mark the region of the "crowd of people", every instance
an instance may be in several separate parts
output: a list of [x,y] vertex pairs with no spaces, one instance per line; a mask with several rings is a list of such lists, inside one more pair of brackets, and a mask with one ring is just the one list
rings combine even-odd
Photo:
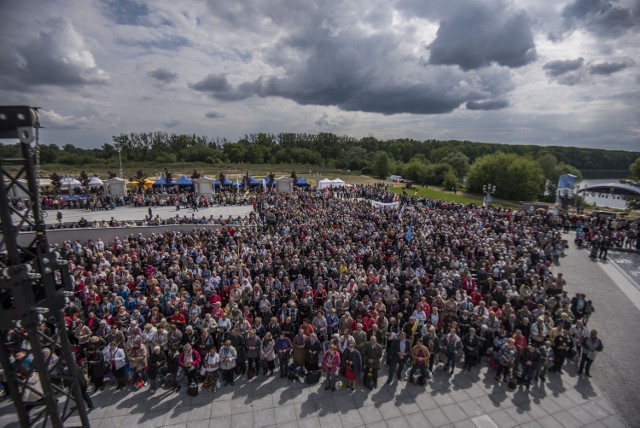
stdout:
[[[331,191],[256,195],[255,211],[241,223],[218,229],[195,229],[191,233],[133,234],[111,241],[67,242],[58,249],[68,261],[76,296],[65,310],[69,337],[75,347],[77,363],[84,368],[95,391],[102,390],[111,379],[118,389],[149,387],[151,394],[161,386],[178,391],[183,386],[215,390],[245,378],[274,376],[313,383],[324,377],[324,389],[378,388],[379,372],[388,372],[387,381],[404,380],[425,385],[439,366],[443,376],[488,365],[495,371],[496,381],[528,387],[534,382],[546,382],[549,371],[560,376],[568,359],[579,365],[578,373],[590,376],[591,365],[603,347],[596,330],[586,327],[594,304],[579,292],[571,296],[558,264],[566,245],[561,232],[566,219],[547,212],[530,212],[465,205],[404,197],[400,208],[373,209],[369,200],[339,197]],[[43,322],[42,329],[56,328]]]

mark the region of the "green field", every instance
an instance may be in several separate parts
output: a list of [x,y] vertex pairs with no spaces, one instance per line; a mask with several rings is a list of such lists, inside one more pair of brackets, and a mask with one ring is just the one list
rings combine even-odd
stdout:
[[[430,199],[453,202],[464,204],[471,204],[482,205],[483,200],[481,196],[477,196],[466,194],[456,194],[446,191],[414,185],[411,189],[406,189],[402,186],[391,187],[392,193],[400,194],[404,191],[407,195]],[[506,208],[517,208],[521,205],[515,202],[509,204],[502,201],[498,203],[493,203],[490,205]]]

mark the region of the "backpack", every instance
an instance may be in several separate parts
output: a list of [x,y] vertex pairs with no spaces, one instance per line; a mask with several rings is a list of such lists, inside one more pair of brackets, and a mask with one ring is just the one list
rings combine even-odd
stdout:
[[197,383],[195,382],[191,382],[188,387],[187,392],[188,395],[196,397],[199,393],[199,388]]

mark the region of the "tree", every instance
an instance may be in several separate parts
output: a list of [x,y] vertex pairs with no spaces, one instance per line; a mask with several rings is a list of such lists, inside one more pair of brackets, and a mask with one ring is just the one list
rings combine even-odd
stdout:
[[194,169],[193,173],[191,175],[191,179],[193,180],[201,178],[201,174],[196,170]]
[[148,178],[148,176],[143,170],[139,169],[140,170],[137,170],[134,176],[131,180],[133,182],[137,183],[139,191],[141,189],[142,189],[146,179]]
[[49,177],[50,180],[52,185],[55,189],[57,193],[59,193],[61,185],[62,176],[61,176],[55,172],[53,172]]
[[376,154],[373,166],[373,172],[375,176],[381,179],[386,179],[390,173],[391,167],[391,160],[388,154],[384,151],[380,151]]
[[84,187],[88,186],[90,178],[89,177],[87,173],[83,170],[82,170],[79,175],[78,179]]
[[420,184],[424,184],[426,180],[427,176],[427,165],[423,162],[418,159],[413,159],[404,166],[402,174],[404,178],[415,182]]
[[170,184],[173,180],[173,176],[171,172],[166,168],[165,167],[164,174],[165,182],[167,186],[170,186]]
[[108,170],[107,173],[107,175],[109,179],[116,178],[117,176],[117,174],[116,173],[111,171],[112,170]]
[[471,165],[467,178],[469,191],[482,194],[482,186],[488,184],[494,184],[496,188],[496,196],[512,200],[533,200],[541,193],[545,182],[544,173],[539,163],[530,158],[514,154],[497,153],[479,158]]
[[553,155],[549,153],[543,153],[536,159],[542,169],[544,173],[545,178],[553,182],[557,182],[557,171],[558,163],[557,158]]
[[455,193],[457,192],[458,184],[458,178],[454,170],[448,170],[444,175],[442,186],[447,190],[452,191]]
[[455,176],[455,171],[452,166],[446,163],[440,163],[438,164],[430,164],[426,166],[426,180],[427,184],[438,186],[442,186],[446,174],[452,172]]
[[443,157],[439,161],[439,163],[444,163],[450,165],[455,171],[459,178],[465,177],[469,168],[469,158],[461,152],[457,151],[450,151]]

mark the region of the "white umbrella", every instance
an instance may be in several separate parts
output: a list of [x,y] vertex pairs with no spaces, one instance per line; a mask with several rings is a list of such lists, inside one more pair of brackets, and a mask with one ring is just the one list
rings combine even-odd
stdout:
[[81,182],[76,179],[72,177],[65,177],[60,180],[60,187],[63,188],[73,188],[81,186]]
[[102,180],[96,176],[92,177],[91,177],[88,183],[88,186],[93,187],[100,187],[104,185],[104,184]]

